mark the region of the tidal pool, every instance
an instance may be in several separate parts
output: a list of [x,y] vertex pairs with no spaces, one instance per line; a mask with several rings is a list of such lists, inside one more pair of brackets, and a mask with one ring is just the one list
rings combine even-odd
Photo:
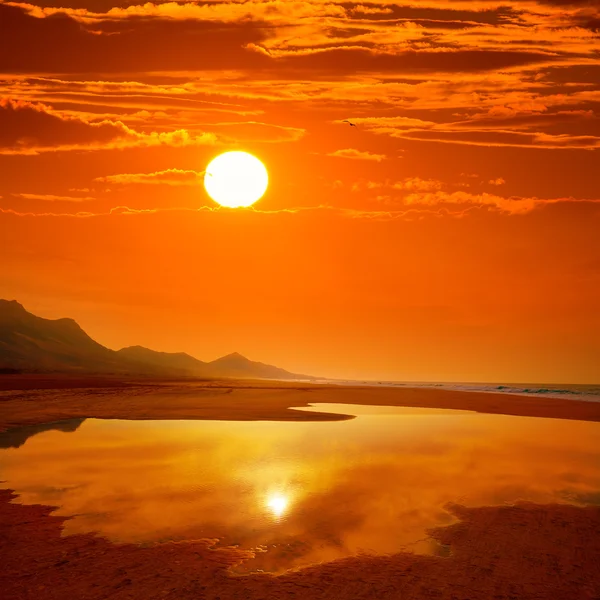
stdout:
[[273,572],[361,553],[389,554],[404,550],[419,552],[442,552],[428,537],[427,529],[448,524],[454,519],[444,507],[450,502],[471,506],[494,505],[518,501],[586,503],[600,498],[600,423],[482,414],[463,411],[327,404],[301,410],[357,415],[355,419],[325,422],[73,420],[0,433],[0,481],[19,494],[16,503],[57,505],[56,514],[73,517],[65,522],[64,535],[94,532],[116,542],[154,543],[159,541],[213,538],[220,544],[256,550],[256,557],[243,564],[240,571],[263,570]]

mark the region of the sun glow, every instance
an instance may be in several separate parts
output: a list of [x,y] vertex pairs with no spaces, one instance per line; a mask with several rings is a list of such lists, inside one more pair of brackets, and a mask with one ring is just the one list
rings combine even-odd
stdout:
[[267,499],[267,506],[271,511],[275,517],[279,518],[287,511],[289,504],[289,498],[279,493],[271,494]]
[[247,207],[252,205],[264,195],[268,185],[268,174],[266,168],[260,160],[247,152],[239,151],[231,151],[219,155],[210,162],[206,170],[204,180],[205,188],[210,197],[222,206],[232,208]]

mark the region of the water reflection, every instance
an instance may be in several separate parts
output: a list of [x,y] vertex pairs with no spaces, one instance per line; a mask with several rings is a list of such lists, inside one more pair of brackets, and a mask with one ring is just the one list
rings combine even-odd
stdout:
[[600,490],[600,424],[426,409],[318,405],[315,410],[360,415],[354,420],[331,422],[123,421],[87,419],[74,432],[51,430],[39,432],[19,447],[0,451],[0,479],[20,494],[17,502],[58,505],[58,514],[76,516],[65,523],[65,534],[95,531],[115,541],[149,542],[175,539],[219,538],[221,544],[257,549],[257,555],[244,568],[274,571],[362,552],[391,553],[404,549],[438,552],[426,539],[426,529],[452,521],[444,506],[448,501],[479,506],[523,499],[542,503],[598,497]]
[[269,496],[267,500],[267,506],[271,511],[276,518],[280,518],[284,514],[288,508],[289,502],[289,498],[281,493],[276,493]]
[[85,419],[80,418],[61,421],[27,426],[9,430],[0,435],[0,448],[18,448],[24,444],[31,437],[44,431],[55,430],[67,432],[72,432],[78,429]]

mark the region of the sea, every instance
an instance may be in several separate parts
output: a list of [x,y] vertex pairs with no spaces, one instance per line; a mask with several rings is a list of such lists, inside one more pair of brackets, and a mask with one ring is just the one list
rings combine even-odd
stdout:
[[458,391],[475,392],[498,393],[517,395],[549,397],[592,402],[600,402],[600,384],[557,384],[535,383],[498,383],[450,382],[420,382],[352,380],[328,380],[324,379],[313,382],[342,385],[381,387],[431,388]]

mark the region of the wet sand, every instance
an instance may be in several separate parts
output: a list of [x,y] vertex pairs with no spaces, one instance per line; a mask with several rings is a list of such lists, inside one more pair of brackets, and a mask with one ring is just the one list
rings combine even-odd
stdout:
[[600,535],[600,508],[551,505],[518,504],[514,506],[475,508],[451,507],[460,522],[429,533],[447,547],[449,556],[427,556],[404,553],[388,556],[359,556],[317,565],[277,576],[262,574],[234,576],[227,570],[246,556],[245,552],[234,548],[212,549],[210,540],[158,544],[148,547],[114,544],[91,534],[60,537],[63,518],[50,515],[50,507],[10,504],[10,491],[1,491],[0,585],[5,600],[104,599],[234,600],[298,599],[376,599],[421,600],[431,598],[447,600],[594,600],[600,595]]
[[[390,556],[359,556],[316,565],[277,576],[262,574],[235,576],[228,569],[248,556],[247,551],[231,548],[214,549],[210,540],[145,545],[115,544],[92,534],[60,536],[65,517],[51,516],[52,507],[13,504],[11,491],[0,491],[0,589],[5,600],[83,598],[208,600],[251,599],[351,599],[363,598],[485,600],[595,600],[600,597],[600,507],[519,503],[512,506],[472,508],[450,507],[459,523],[429,531],[440,543],[440,556],[424,556],[404,552]],[[192,381],[178,382],[7,376],[0,378],[0,429],[88,417],[138,419],[305,420],[340,420],[344,415],[288,410],[318,402],[461,409],[504,414],[600,421],[600,404],[544,398],[512,397],[484,393],[400,388],[351,388],[271,382]]]
[[292,407],[304,407],[314,403],[330,403],[453,409],[510,415],[600,421],[600,403],[552,398],[420,388],[368,387],[346,387],[334,385],[304,384],[289,382],[215,380],[185,380],[177,381],[100,378],[29,376],[0,376],[0,431],[13,427],[45,423],[76,418],[265,420],[293,421],[341,420],[349,417],[345,415],[288,410]]

